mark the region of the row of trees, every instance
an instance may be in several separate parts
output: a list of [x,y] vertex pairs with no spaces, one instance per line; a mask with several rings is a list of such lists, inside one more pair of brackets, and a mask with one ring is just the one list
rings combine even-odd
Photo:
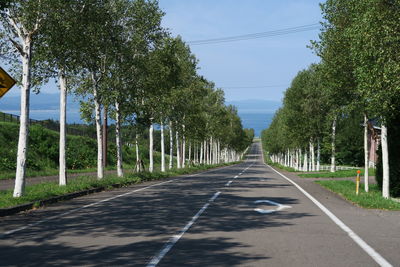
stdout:
[[[314,144],[319,148],[322,140],[326,140],[329,131],[331,155],[331,170],[335,171],[336,139],[336,129],[339,120],[353,120],[353,127],[357,128],[364,121],[365,188],[368,192],[368,162],[367,123],[370,118],[378,119],[381,124],[381,141],[382,151],[380,167],[382,165],[382,195],[387,198],[391,195],[400,195],[400,179],[396,154],[391,155],[390,161],[388,142],[394,147],[397,141],[390,142],[390,136],[397,136],[397,132],[390,132],[387,128],[395,130],[399,120],[400,82],[400,70],[399,51],[400,28],[398,22],[400,18],[400,2],[388,0],[329,0],[321,5],[324,19],[319,41],[312,42],[311,48],[321,57],[321,63],[310,66],[307,70],[299,72],[286,92],[282,109],[278,111],[272,124],[263,134],[267,148],[273,154],[288,154],[299,162],[303,151],[304,165],[311,165],[311,170],[315,170]],[[351,145],[352,139],[347,141]],[[329,124],[330,131],[326,130]],[[317,152],[317,163],[319,157]]]
[[[172,37],[161,25],[163,14],[155,0],[21,0],[8,2],[1,6],[0,15],[0,43],[1,54],[19,75],[21,83],[21,115],[14,197],[19,197],[24,193],[29,114],[29,97],[32,87],[39,91],[40,85],[52,78],[57,78],[60,89],[60,160],[59,167],[60,185],[67,184],[65,157],[65,148],[66,136],[65,130],[67,109],[65,102],[69,92],[82,97],[81,106],[82,117],[95,122],[97,137],[97,178],[102,179],[104,175],[102,141],[103,137],[102,120],[109,115],[115,120],[117,155],[117,173],[123,177],[121,127],[128,124],[146,126],[149,130],[149,171],[154,171],[153,150],[153,133],[155,124],[159,125],[161,132],[161,170],[165,171],[164,127],[168,125],[170,140],[170,169],[175,153],[177,168],[184,167],[188,157],[199,163],[215,163],[238,160],[241,152],[250,144],[234,106],[225,106],[223,92],[215,88],[214,84],[197,74],[197,60],[188,47],[179,37]],[[137,164],[141,162],[136,144]],[[176,153],[173,150],[173,135],[175,140]]]

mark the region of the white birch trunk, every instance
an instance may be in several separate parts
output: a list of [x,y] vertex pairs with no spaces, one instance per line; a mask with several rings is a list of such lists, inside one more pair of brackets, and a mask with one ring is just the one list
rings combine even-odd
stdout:
[[211,147],[210,138],[207,143],[207,164],[210,165],[211,163]]
[[182,125],[182,130],[183,128],[182,133],[182,168],[185,168],[186,164],[186,144],[185,129],[185,125]]
[[117,158],[117,173],[118,177],[123,177],[123,170],[122,161],[123,163],[122,155],[122,151],[121,132],[121,115],[120,106],[118,101],[115,101],[116,119],[116,129],[115,127],[116,134],[116,138]]
[[365,192],[369,192],[369,155],[368,136],[368,119],[366,114],[364,114],[364,165],[365,163],[364,172],[364,186]]
[[213,138],[211,142],[212,144],[212,164],[216,164],[216,143],[214,139]]
[[214,164],[214,159],[215,161],[214,155],[215,147],[213,137],[211,137],[210,140],[210,164]]
[[302,166],[302,150],[300,147],[299,151],[299,155],[298,168],[299,170],[303,170],[301,166]]
[[332,137],[331,150],[332,148],[331,155],[331,163],[330,172],[335,172],[336,170],[336,163],[335,159],[336,149],[336,141],[335,143],[336,135],[336,126],[337,118],[335,117],[332,124]]
[[59,186],[63,186],[67,184],[66,165],[66,110],[67,88],[67,83],[64,71],[65,70],[61,68],[59,71],[60,96],[60,128],[59,151]]
[[228,149],[224,148],[223,153],[223,157],[224,163],[227,163],[227,150]]
[[182,138],[182,164],[181,163],[182,168],[185,168],[186,164],[186,139],[184,135]]
[[311,152],[310,150],[311,156],[311,170],[314,171],[316,170],[315,157],[315,152],[314,143],[312,140],[310,143]]
[[293,168],[294,168],[294,154],[293,150],[289,150],[290,156],[290,167]]
[[204,143],[204,163],[207,164],[208,164],[208,149],[207,140],[205,140]]
[[220,164],[221,160],[221,149],[220,142],[218,139],[218,146],[217,144],[218,150],[218,158],[217,163]]
[[212,144],[210,140],[211,140],[211,137],[208,141],[207,148],[208,164],[211,165],[212,163]]
[[289,148],[286,152],[286,160],[287,162],[286,163],[287,167],[290,167],[290,155]]
[[316,171],[320,171],[320,142],[318,138],[317,143],[317,164]]
[[200,164],[203,164],[203,142],[201,142],[200,145]]
[[154,127],[152,121],[149,128],[149,172],[153,172],[154,168],[153,153],[153,137]]
[[164,135],[164,126],[162,120],[160,125],[161,135],[161,172],[165,172],[165,152]]
[[169,169],[172,169],[173,165],[173,134],[172,127],[172,123],[170,120],[169,125],[170,141],[170,154],[169,165]]
[[305,150],[304,156],[304,160],[303,171],[308,171],[308,156],[306,151]]
[[291,160],[290,161],[290,167],[294,168],[293,169],[295,168],[296,154],[296,150],[291,150],[290,153]]
[[191,158],[192,150],[192,146],[191,142],[188,141],[189,145],[188,143],[188,164],[190,167],[191,163]]
[[[192,162],[193,160],[193,165],[196,165],[196,158],[197,146],[195,142],[193,142],[193,146],[192,151],[193,155],[192,155],[193,157]],[[192,146],[192,144],[189,145]]]
[[387,199],[390,197],[390,190],[389,192],[390,187],[389,180],[389,160],[388,145],[387,134],[388,136],[387,128],[385,124],[381,124],[381,139],[382,145],[381,143],[382,149],[382,163],[383,171],[382,192],[382,196]]
[[97,161],[97,177],[98,179],[102,179],[104,177],[103,158],[102,134],[101,119],[101,108],[98,97],[98,85],[97,80],[94,73],[93,75],[92,73],[92,77],[94,84],[93,90],[95,109],[95,121],[96,125],[97,143],[98,152]]
[[137,132],[135,135],[135,141],[136,157],[136,165],[139,164],[140,159],[139,152],[138,137],[139,139]]
[[287,155],[285,151],[284,154],[284,158],[283,165],[286,166],[287,160]]
[[312,146],[310,141],[309,144],[309,160],[310,158],[309,162],[309,166],[308,168],[311,172],[312,170],[312,165],[311,167],[312,159]]
[[213,164],[217,164],[217,143],[214,138],[213,147],[214,147],[213,152]]
[[179,134],[177,130],[176,133],[176,152],[177,164],[177,168],[179,169],[181,168],[180,155],[180,151],[179,138]]
[[29,109],[31,81],[31,71],[30,67],[31,63],[31,41],[30,37],[28,38],[24,38],[23,52],[25,52],[21,55],[23,68],[23,73],[21,91],[21,106],[19,135],[17,156],[16,171],[15,187],[14,188],[13,197],[20,197],[24,194],[25,188],[26,165],[28,144],[29,126]]
[[198,144],[196,141],[195,146],[194,153],[195,153],[194,155],[195,159],[194,159],[196,166],[199,162],[199,153]]

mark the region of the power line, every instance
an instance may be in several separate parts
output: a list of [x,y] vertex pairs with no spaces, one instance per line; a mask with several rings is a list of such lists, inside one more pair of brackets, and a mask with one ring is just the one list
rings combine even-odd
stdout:
[[268,88],[281,87],[285,87],[289,85],[284,84],[286,85],[271,85],[255,86],[227,86],[219,87],[217,88],[228,89],[253,89]]
[[320,28],[320,23],[311,24],[294,27],[277,30],[249,34],[234,36],[217,38],[191,41],[187,42],[188,44],[193,45],[200,45],[220,43],[228,42],[232,42],[246,40],[262,38],[285,35],[295,33],[307,31],[316,30]]

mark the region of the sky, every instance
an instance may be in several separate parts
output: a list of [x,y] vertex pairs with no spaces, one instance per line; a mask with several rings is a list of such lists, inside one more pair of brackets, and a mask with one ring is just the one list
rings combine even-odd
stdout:
[[[200,68],[199,73],[215,83],[217,87],[224,88],[226,101],[233,101],[249,99],[261,99],[281,101],[284,92],[297,72],[318,61],[318,57],[307,47],[311,40],[318,39],[318,29],[315,30],[265,38],[224,43],[200,45],[191,45],[191,49],[198,59]],[[188,42],[192,41],[241,35],[277,30],[311,24],[318,23],[322,20],[319,1],[311,0],[173,0],[160,0],[159,4],[162,10],[166,13],[163,22],[163,26],[170,29],[173,35],[181,35],[184,41]]]

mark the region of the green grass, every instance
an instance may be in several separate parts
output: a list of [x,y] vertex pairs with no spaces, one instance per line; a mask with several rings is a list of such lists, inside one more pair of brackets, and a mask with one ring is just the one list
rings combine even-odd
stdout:
[[295,168],[287,167],[278,163],[268,162],[268,165],[276,167],[282,170],[284,170],[290,172],[299,172],[294,169]]
[[324,187],[333,192],[338,194],[347,200],[356,205],[365,208],[373,209],[396,210],[400,210],[400,203],[389,199],[386,199],[381,196],[382,194],[377,185],[370,185],[368,194],[363,189],[363,185],[360,186],[360,192],[358,196],[356,195],[355,190],[356,186],[354,181],[345,181],[341,180],[335,181],[330,180],[328,181],[315,181],[315,183],[319,184]]
[[[335,178],[352,177],[356,177],[357,175],[357,169],[353,169],[355,170],[340,170],[332,173],[330,172],[314,173],[310,173],[298,174],[299,177],[308,178]],[[375,174],[375,170],[374,168],[370,168],[369,170],[369,174],[370,176],[374,176]],[[360,169],[361,173],[360,174],[362,177],[364,174],[364,169]]]
[[268,156],[268,154],[265,150],[264,153],[264,157],[265,163],[271,166],[276,167],[282,170],[284,170],[290,172],[299,172],[297,171],[293,168],[289,167],[287,167],[278,163],[276,163],[272,162]]
[[235,163],[229,164],[210,165],[208,166],[203,165],[190,167],[182,169],[173,169],[164,173],[158,172],[148,173],[150,172],[137,173],[127,172],[123,178],[120,178],[115,175],[108,175],[101,180],[97,180],[96,177],[90,176],[82,176],[70,180],[67,186],[58,186],[58,183],[52,182],[42,183],[26,187],[25,195],[19,198],[14,198],[12,195],[12,190],[0,191],[0,208],[5,208],[28,203],[33,202],[37,202],[51,197],[58,196],[83,190],[101,187],[112,188],[112,185],[118,184],[122,186],[132,184],[139,183],[143,181],[156,180],[179,175],[191,173],[217,167],[230,165]]
[[[58,169],[47,169],[45,170],[35,171],[31,170],[27,170],[26,175],[26,177],[30,178],[32,177],[47,176],[51,176],[58,175],[59,173]],[[15,171],[5,171],[0,173],[0,180],[15,179]],[[67,169],[67,173],[70,174],[82,173],[82,174],[91,172],[95,172],[98,170],[95,168],[86,168],[88,169],[68,170]],[[116,167],[107,167],[106,170],[116,170]],[[128,166],[128,168],[133,168],[130,166]],[[126,167],[125,164],[124,167]]]

